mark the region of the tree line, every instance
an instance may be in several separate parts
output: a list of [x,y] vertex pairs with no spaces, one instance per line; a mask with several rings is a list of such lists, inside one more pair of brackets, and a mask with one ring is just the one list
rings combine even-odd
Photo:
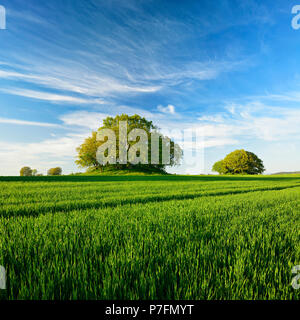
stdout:
[[[20,176],[43,176],[43,174],[39,173],[38,173],[37,169],[31,169],[30,167],[26,166],[22,168],[21,168],[20,172]],[[54,167],[56,168],[51,168],[47,171],[47,175],[50,176],[57,176],[62,175],[62,168],[58,167]]]

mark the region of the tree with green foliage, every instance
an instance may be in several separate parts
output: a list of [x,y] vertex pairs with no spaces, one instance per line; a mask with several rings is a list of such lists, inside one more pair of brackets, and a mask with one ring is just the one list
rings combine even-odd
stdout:
[[52,168],[47,171],[48,176],[58,176],[62,174],[62,169],[59,167],[55,167],[57,168]]
[[262,174],[265,170],[262,160],[258,158],[258,156],[251,152],[243,150],[236,150],[227,155],[224,159],[215,163],[211,171],[217,172],[220,174],[249,174],[251,175]]
[[30,167],[26,166],[22,168],[21,168],[20,172],[20,176],[32,176],[32,169]]
[[220,174],[225,174],[226,172],[226,171],[223,164],[223,160],[221,160],[217,162],[213,165],[212,171],[214,172],[218,172]]
[[[76,163],[79,167],[88,168],[88,171],[92,171],[96,170],[101,171],[105,169],[113,170],[138,169],[148,171],[155,170],[164,172],[166,165],[161,162],[161,156],[158,164],[151,164],[151,133],[158,132],[158,128],[150,121],[138,115],[130,116],[126,114],[122,114],[115,117],[108,117],[103,120],[103,125],[98,130],[98,132],[103,129],[110,129],[114,131],[116,138],[116,158],[119,159],[119,144],[120,140],[119,125],[119,121],[126,121],[128,133],[133,129],[143,129],[148,134],[148,164],[133,164],[129,162],[125,164],[118,162],[115,164],[110,164],[102,165],[97,160],[96,154],[99,147],[106,142],[102,141],[97,141],[97,132],[93,131],[91,136],[85,139],[84,143],[80,145],[77,149],[78,154]],[[170,167],[179,164],[182,157],[183,153],[179,146],[170,139]],[[127,141],[127,151],[137,142],[140,140],[135,141]],[[161,155],[162,151],[162,142],[159,145],[159,154]]]

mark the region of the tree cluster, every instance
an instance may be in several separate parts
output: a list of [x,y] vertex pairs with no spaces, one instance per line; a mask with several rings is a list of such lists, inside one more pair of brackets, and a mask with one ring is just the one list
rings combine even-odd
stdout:
[[[130,116],[126,114],[122,114],[115,117],[108,117],[103,120],[103,125],[98,130],[98,132],[103,129],[110,129],[114,131],[116,139],[116,158],[119,159],[120,141],[120,132],[119,121],[127,121],[127,129],[129,133],[133,129],[142,129],[148,134],[148,164],[140,164],[142,163],[134,164],[127,162],[126,164],[118,162],[115,164],[108,164],[102,165],[97,160],[97,151],[100,146],[106,142],[104,141],[97,141],[97,133],[95,130],[90,137],[86,138],[84,142],[77,149],[78,154],[76,163],[79,167],[88,168],[88,171],[92,171],[97,170],[102,171],[106,168],[107,169],[125,170],[128,169],[157,170],[165,170],[166,165],[162,163],[161,158],[158,164],[151,164],[151,133],[154,131],[158,132],[158,128],[153,123],[138,115]],[[182,151],[176,143],[170,139],[170,163],[167,165],[173,166],[179,164],[182,157]],[[127,151],[138,142],[139,136],[137,141],[127,141]],[[160,142],[159,149],[160,155],[162,150],[162,145]]]
[[[43,176],[43,174],[39,173],[38,172],[36,169],[32,169],[28,166],[24,166],[26,167],[21,168],[20,172],[20,176],[27,176],[25,177],[34,176]],[[62,169],[59,167],[55,167],[57,168],[52,168],[48,170],[47,174],[50,176],[61,175],[62,173]]]

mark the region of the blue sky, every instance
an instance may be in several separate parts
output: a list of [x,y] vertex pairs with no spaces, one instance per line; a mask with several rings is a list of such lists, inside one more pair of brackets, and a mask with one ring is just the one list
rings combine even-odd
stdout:
[[66,173],[79,171],[74,163],[76,153],[75,149],[91,132],[99,127],[104,116],[123,113],[139,114],[152,120],[164,131],[175,129],[189,129],[202,130],[204,142],[204,162],[191,167],[184,165],[170,171],[181,173],[209,173],[213,163],[235,149],[243,148],[253,152],[263,159],[268,172],[300,170],[300,107],[300,30],[294,30],[291,26],[291,9],[298,1],[211,0],[191,1],[139,1],[53,0],[49,1],[31,0],[0,0],[0,4],[6,8],[6,30],[0,30],[0,175],[17,175],[21,166],[28,165],[45,174],[48,167],[61,166]]

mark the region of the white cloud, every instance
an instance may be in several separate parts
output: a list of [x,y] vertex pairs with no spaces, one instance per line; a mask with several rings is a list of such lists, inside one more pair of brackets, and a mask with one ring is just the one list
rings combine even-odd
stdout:
[[68,96],[56,94],[44,92],[32,90],[20,89],[1,89],[0,91],[6,93],[35,99],[42,100],[59,103],[59,102],[63,103],[84,104],[101,104],[105,103],[102,100],[98,99],[86,99],[70,96]]
[[4,118],[0,117],[0,123],[8,124],[21,125],[32,126],[49,127],[59,127],[59,125],[57,124],[48,123],[40,122],[29,121],[14,119]]
[[214,137],[222,140],[222,138],[235,140],[243,144],[246,140],[250,141],[261,142],[273,142],[292,141],[296,142],[300,137],[299,122],[300,124],[300,110],[293,108],[275,107],[267,105],[258,100],[247,104],[231,104],[225,108],[228,112],[228,114],[223,112],[212,115],[204,116],[199,118],[200,122],[205,121],[205,125],[203,127],[206,137],[210,138]]
[[163,113],[170,114],[174,115],[176,112],[175,113],[175,108],[174,106],[169,104],[170,105],[168,105],[165,107],[164,107],[161,105],[160,105],[157,107],[158,111],[162,112]]
[[296,102],[300,102],[300,93],[298,92],[288,92],[284,94],[268,94],[261,96],[252,97],[252,99],[257,98],[255,99],[266,100],[275,101]]
[[80,111],[79,112],[75,112],[67,114],[61,116],[60,119],[65,125],[72,126],[77,126],[87,128],[94,130],[98,129],[102,124],[103,119],[104,119],[109,116],[108,114],[98,113],[94,112]]
[[212,122],[221,123],[225,121],[224,117],[221,115],[217,115],[213,116],[203,116],[198,118],[199,121],[210,122]]
[[[51,89],[62,90],[84,95],[88,98],[95,96],[105,97],[114,95],[118,93],[148,93],[155,92],[161,89],[161,85],[144,84],[144,81],[130,81],[120,80],[104,73],[104,75],[94,70],[90,70],[86,68],[81,69],[76,66],[69,66],[59,65],[49,66],[46,71],[42,65],[36,65],[28,68],[18,72],[14,71],[0,70],[0,78],[18,80],[44,86]],[[13,88],[11,94],[18,94],[18,88]],[[98,101],[102,101],[99,98]]]

